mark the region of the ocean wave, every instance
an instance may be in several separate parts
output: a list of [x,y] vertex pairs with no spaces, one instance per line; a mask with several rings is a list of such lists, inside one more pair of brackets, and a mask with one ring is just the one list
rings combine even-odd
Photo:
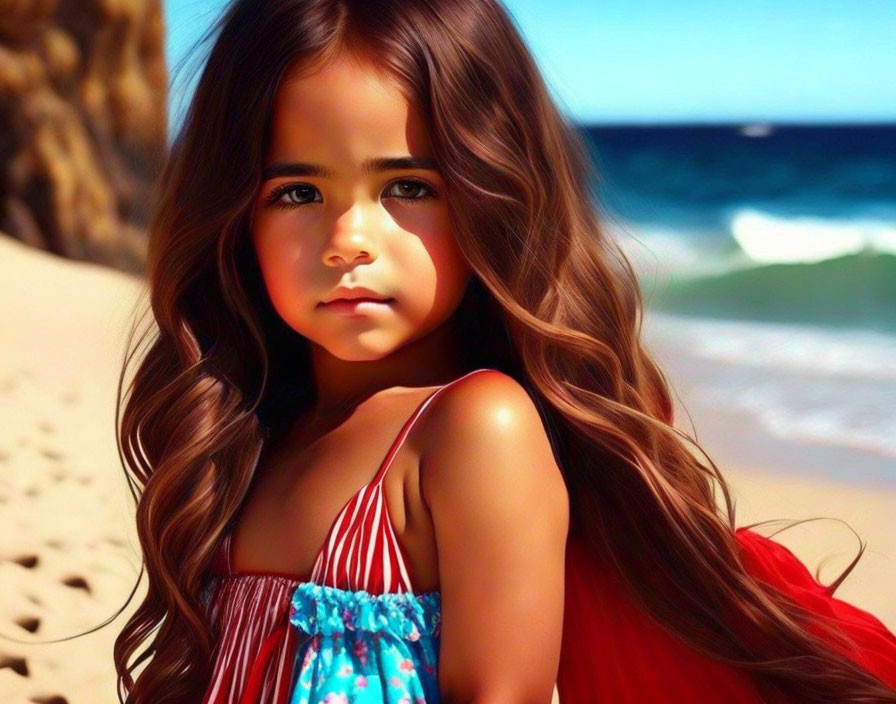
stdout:
[[653,304],[664,309],[712,317],[729,317],[788,322],[803,322],[840,326],[859,326],[893,330],[896,326],[896,254],[863,252],[812,263],[780,263],[737,269],[714,275],[673,277],[666,284],[655,289],[651,298]]
[[610,235],[618,242],[638,273],[644,277],[666,277],[670,275],[701,276],[720,273],[755,265],[727,236],[720,236],[716,233],[660,224],[631,223],[623,225],[608,222],[605,226]]
[[733,214],[730,220],[731,234],[742,250],[754,261],[760,263],[810,263],[861,252],[896,254],[896,223],[880,220],[847,218],[837,219],[805,216],[795,217],[782,217],[751,209],[741,209]]
[[853,217],[783,216],[752,208],[741,207],[720,215],[717,223],[701,225],[627,221],[605,223],[608,233],[617,240],[638,270],[693,276],[759,267],[771,264],[815,263],[852,254],[896,254],[896,217]]

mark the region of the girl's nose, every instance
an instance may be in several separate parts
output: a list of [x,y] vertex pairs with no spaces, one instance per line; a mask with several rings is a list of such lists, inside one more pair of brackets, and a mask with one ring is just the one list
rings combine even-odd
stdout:
[[364,260],[375,260],[379,251],[375,230],[378,226],[376,222],[376,217],[373,213],[374,204],[364,203],[356,203],[333,224],[333,230],[323,254],[323,261],[329,265],[351,264],[360,258]]

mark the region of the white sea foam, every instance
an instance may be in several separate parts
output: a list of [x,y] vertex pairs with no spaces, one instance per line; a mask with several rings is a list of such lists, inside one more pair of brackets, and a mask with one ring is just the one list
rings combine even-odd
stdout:
[[774,437],[803,440],[868,451],[896,459],[896,336],[873,330],[840,330],[817,326],[746,321],[687,318],[651,311],[644,329],[678,360],[689,360],[689,388],[708,406],[740,410]]
[[651,318],[661,322],[674,320],[675,335],[688,343],[687,352],[701,358],[745,366],[804,373],[808,370],[817,375],[857,377],[896,381],[896,336],[871,329],[840,329],[804,324],[693,318],[680,318],[651,312]]
[[725,241],[707,236],[702,236],[673,227],[654,224],[631,223],[623,227],[608,225],[609,232],[620,244],[626,255],[640,274],[665,276],[671,274],[693,276],[708,276],[755,264],[738,250],[732,252]]
[[731,234],[743,251],[757,263],[814,262],[867,250],[875,252],[896,253],[896,223],[884,220],[860,219],[836,219],[811,216],[783,217],[748,208],[738,210],[731,216],[730,225]]
[[873,452],[896,458],[896,414],[880,414],[881,408],[874,408],[867,398],[844,396],[842,386],[817,385],[813,390],[814,402],[808,404],[804,393],[801,397],[793,385],[776,382],[759,382],[746,393],[733,394],[725,400],[729,407],[737,408],[753,416],[765,430],[777,438],[795,439]]

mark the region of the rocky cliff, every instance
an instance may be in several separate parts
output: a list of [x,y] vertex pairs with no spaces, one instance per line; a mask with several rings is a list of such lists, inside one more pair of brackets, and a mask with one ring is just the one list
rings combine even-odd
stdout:
[[0,0],[0,231],[64,257],[95,261],[139,273],[145,262],[145,230],[154,194],[154,183],[167,148],[167,71],[164,54],[164,27],[161,0]]

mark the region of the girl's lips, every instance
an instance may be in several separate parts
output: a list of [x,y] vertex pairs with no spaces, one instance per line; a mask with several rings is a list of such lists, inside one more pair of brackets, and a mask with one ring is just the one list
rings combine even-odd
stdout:
[[388,308],[393,299],[355,298],[357,299],[336,299],[328,303],[323,304],[325,308],[333,312],[351,315],[360,316]]

